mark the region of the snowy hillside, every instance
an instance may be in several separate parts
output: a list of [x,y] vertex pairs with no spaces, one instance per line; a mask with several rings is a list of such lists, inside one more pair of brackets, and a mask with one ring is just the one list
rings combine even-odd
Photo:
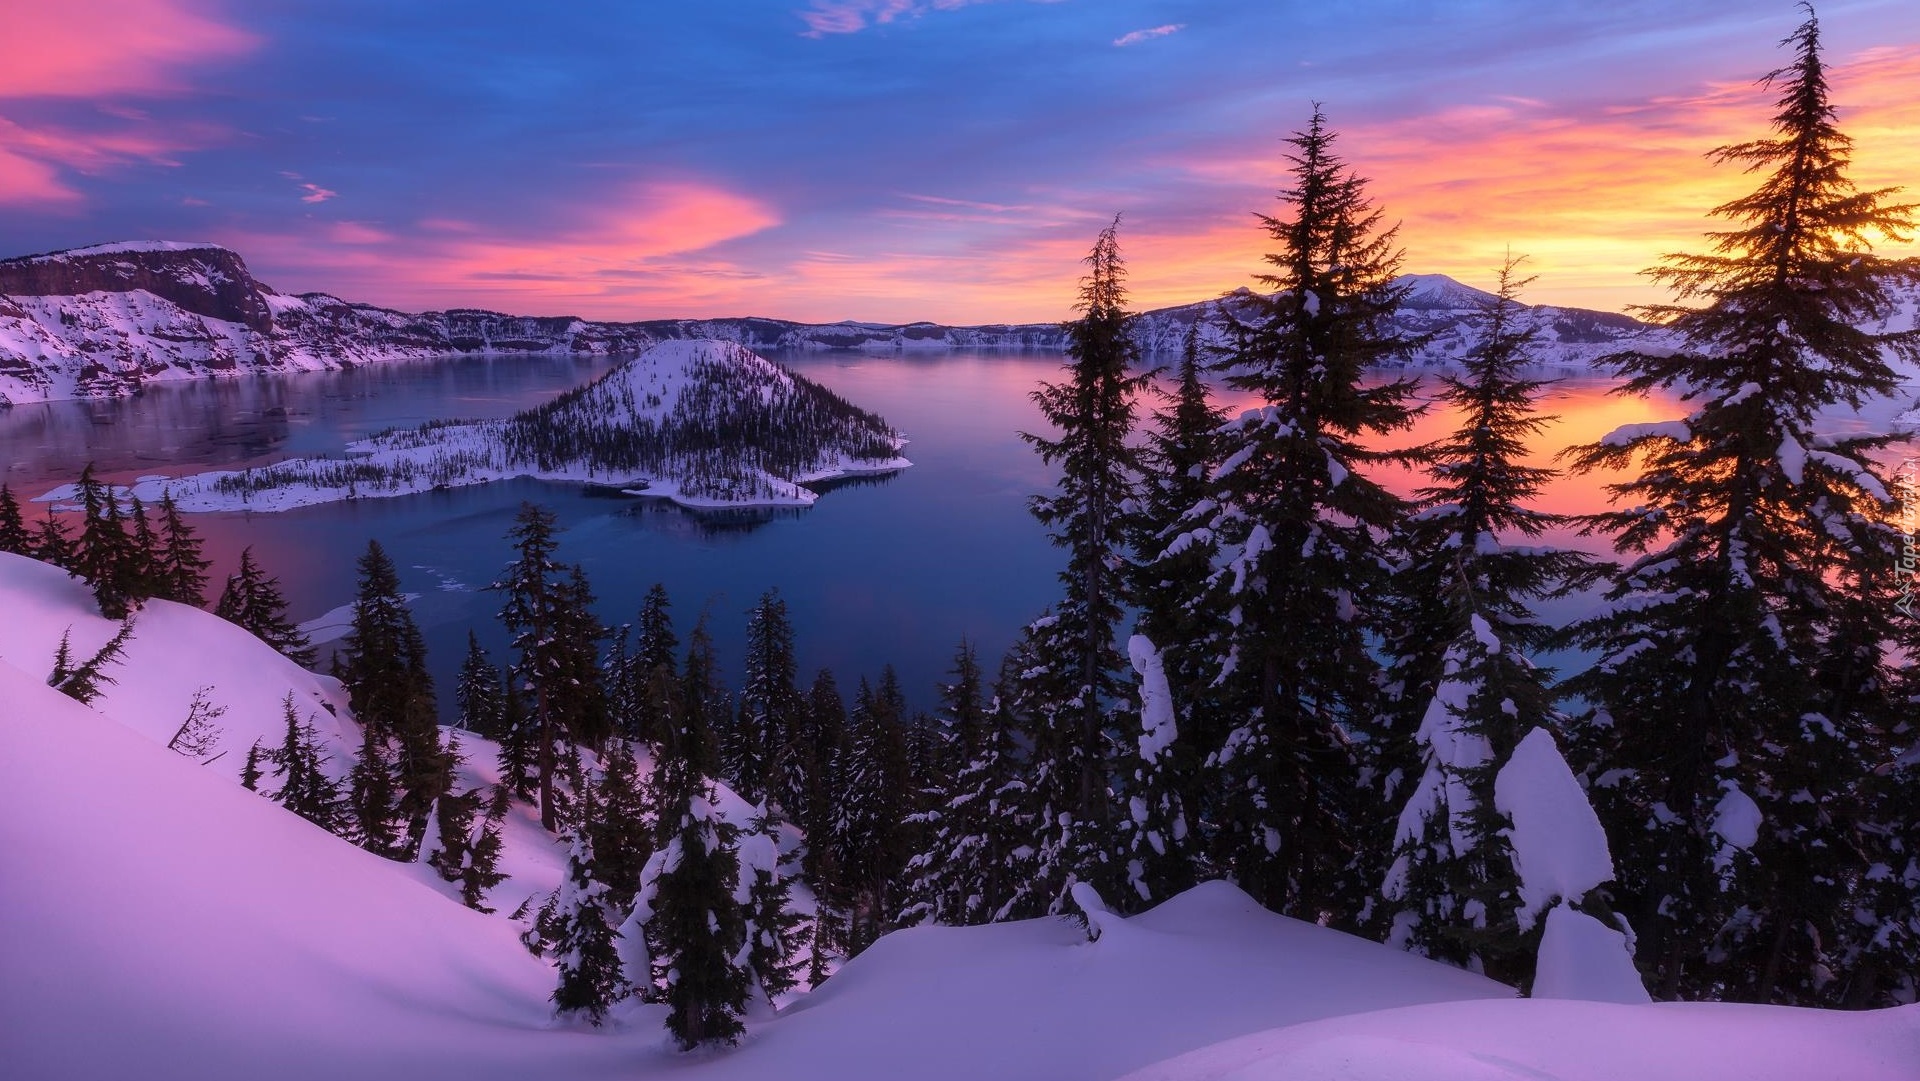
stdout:
[[[184,510],[277,510],[345,499],[395,496],[520,476],[604,485],[693,507],[812,504],[818,494],[803,485],[851,476],[891,473],[912,465],[898,453],[905,442],[884,420],[772,362],[730,342],[662,342],[582,388],[504,420],[429,423],[413,429],[383,433],[347,446],[345,459],[293,459],[241,472],[217,471],[180,478],[146,477],[133,486],[134,494],[152,501],[169,491]],[[73,486],[62,486],[42,498],[71,499]]]
[[[1508,989],[1457,969],[1266,912],[1228,884],[1202,885],[1128,921],[1105,916],[1095,943],[1072,921],[1045,919],[966,929],[927,927],[892,933],[776,1016],[756,1018],[735,1051],[682,1055],[669,1050],[659,1006],[623,1004],[601,1031],[553,1023],[554,969],[522,947],[514,921],[462,908],[425,868],[379,859],[240,788],[226,758],[205,766],[161,746],[193,687],[218,689],[228,749],[276,727],[281,696],[342,711],[329,731],[334,748],[354,734],[332,682],[304,673],[222,620],[183,606],[150,601],[108,694],[89,709],[46,686],[44,675],[61,632],[88,648],[112,631],[85,590],[55,568],[0,554],[0,813],[0,953],[0,1058],[6,1076],[40,1081],[454,1078],[589,1081],[676,1076],[701,1081],[911,1078],[921,1081],[1098,1081],[1127,1075],[1145,1081],[1622,1081],[1911,1081],[1920,1062],[1920,1006],[1860,1015],[1721,1004],[1644,1006],[1515,999]],[[516,806],[497,904],[551,889],[559,874],[558,846]],[[471,760],[487,763],[492,745],[471,740]],[[470,766],[462,784],[488,779]]]

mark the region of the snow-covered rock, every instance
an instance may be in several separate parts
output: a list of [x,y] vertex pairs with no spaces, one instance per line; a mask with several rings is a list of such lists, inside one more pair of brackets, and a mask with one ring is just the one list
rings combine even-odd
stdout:
[[1531,992],[1535,999],[1566,999],[1634,1004],[1647,1004],[1652,1000],[1634,964],[1630,946],[1622,931],[1608,926],[1592,916],[1561,904],[1548,911]]

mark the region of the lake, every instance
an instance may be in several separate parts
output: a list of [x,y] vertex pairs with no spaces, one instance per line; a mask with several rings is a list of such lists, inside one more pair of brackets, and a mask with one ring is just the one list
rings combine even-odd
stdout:
[[[609,623],[628,622],[654,581],[668,586],[681,640],[703,615],[721,651],[723,674],[737,679],[747,611],[764,591],[778,587],[794,618],[803,680],[831,666],[846,693],[890,661],[915,705],[929,708],[959,640],[973,641],[990,672],[1023,625],[1055,597],[1059,555],[1026,511],[1027,500],[1050,483],[1050,473],[1017,435],[1043,426],[1027,394],[1038,381],[1059,377],[1059,355],[955,354],[901,356],[778,354],[775,359],[885,417],[906,434],[914,467],[888,479],[839,485],[806,511],[700,516],[660,501],[595,498],[569,487],[524,481],[267,513],[193,515],[222,577],[247,545],[285,588],[295,620],[308,620],[351,601],[355,558],[376,538],[396,561],[429,645],[445,713],[470,627],[501,662],[505,637],[493,620],[500,598],[484,589],[512,554],[503,537],[523,499],[548,505],[562,524],[560,559],[583,564]],[[89,460],[108,480],[240,466],[329,451],[380,429],[438,418],[506,416],[595,377],[615,360],[503,356],[392,364],[338,372],[157,385],[133,399],[18,406],[0,411],[0,477],[24,498],[71,480]],[[1627,423],[1684,416],[1676,395],[1650,400],[1619,398],[1606,377],[1567,369],[1543,406],[1561,418],[1544,434],[1536,460]],[[1603,477],[1558,479],[1542,496],[1544,509],[1575,513],[1604,507]],[[1899,408],[1884,402],[1871,412],[1831,417],[1831,430],[1886,429]],[[1422,419],[1404,443],[1435,439],[1453,425],[1437,411]],[[1403,492],[1415,479],[1401,473],[1382,479]]]

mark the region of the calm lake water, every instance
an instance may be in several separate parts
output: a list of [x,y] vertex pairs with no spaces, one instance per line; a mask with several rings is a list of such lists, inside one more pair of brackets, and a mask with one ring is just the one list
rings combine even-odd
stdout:
[[[296,620],[308,620],[350,601],[355,583],[354,559],[377,538],[397,562],[429,644],[446,710],[469,627],[501,661],[505,638],[493,620],[500,598],[483,590],[511,555],[503,536],[523,499],[546,504],[562,523],[561,558],[584,564],[608,622],[629,622],[649,585],[666,583],[681,639],[703,613],[720,648],[724,673],[738,676],[746,612],[766,589],[778,587],[795,621],[803,677],[830,666],[846,691],[892,662],[915,705],[929,706],[960,638],[974,641],[990,671],[1022,626],[1054,598],[1059,557],[1025,507],[1051,478],[1017,433],[1042,426],[1027,394],[1037,382],[1058,377],[1061,357],[993,354],[896,357],[814,354],[779,356],[787,365],[885,417],[907,434],[914,467],[886,480],[838,486],[807,511],[703,517],[660,502],[591,498],[570,487],[520,481],[401,498],[339,503],[273,514],[235,513],[194,515],[223,576],[247,545],[285,587]],[[0,411],[0,476],[18,493],[34,495],[71,480],[90,459],[109,480],[239,466],[328,451],[382,428],[438,418],[506,416],[599,375],[614,361],[535,357],[480,357],[363,368],[354,371],[159,385],[135,399],[22,406]],[[1561,375],[1544,408],[1562,418],[1543,436],[1539,459],[1627,423],[1679,417],[1688,410],[1674,398],[1641,401],[1612,395],[1610,380],[1577,370]],[[1545,509],[1574,513],[1604,507],[1603,477],[1560,479],[1542,498]],[[1831,429],[1886,429],[1900,407],[1886,403],[1866,414],[1831,417]],[[1408,445],[1437,437],[1452,427],[1452,418],[1435,412],[1405,438]],[[1383,478],[1402,491],[1414,481],[1405,475]]]

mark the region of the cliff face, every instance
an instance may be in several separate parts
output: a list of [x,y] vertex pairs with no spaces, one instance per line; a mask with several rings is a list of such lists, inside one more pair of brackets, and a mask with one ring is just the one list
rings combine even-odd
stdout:
[[[1067,336],[1059,323],[951,327],[928,323],[893,325],[852,322],[809,324],[765,318],[596,322],[567,317],[523,317],[472,309],[411,313],[352,303],[325,294],[283,295],[252,278],[239,254],[215,245],[153,242],[120,244],[0,260],[0,404],[134,393],[152,381],[265,372],[293,372],[470,353],[636,353],[659,341],[704,339],[735,342],[757,351],[843,350],[882,354],[976,350],[1060,352]],[[1536,354],[1545,363],[1583,364],[1622,348],[1659,348],[1668,345],[1665,332],[1618,314],[1535,306],[1523,316],[1540,330]],[[1441,363],[1465,354],[1477,338],[1475,318],[1488,295],[1438,275],[1414,275],[1399,319],[1405,331],[1430,337],[1415,363]],[[1206,342],[1225,342],[1229,316],[1248,302],[1245,294],[1142,313],[1135,322],[1135,336],[1147,354],[1176,354],[1196,321]]]
[[188,313],[241,324],[262,335],[272,332],[272,313],[262,294],[271,291],[253,279],[238,254],[214,245],[162,243],[123,244],[0,260],[0,294],[19,296],[77,295],[142,291],[169,302]]

